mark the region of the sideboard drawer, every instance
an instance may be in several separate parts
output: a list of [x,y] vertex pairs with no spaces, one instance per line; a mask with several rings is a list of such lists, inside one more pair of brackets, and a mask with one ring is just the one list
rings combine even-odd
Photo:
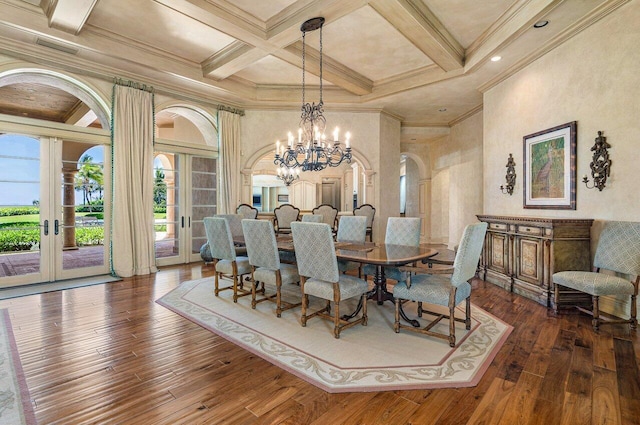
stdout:
[[524,234],[522,235],[541,236],[543,233],[543,229],[539,227],[531,226],[518,226],[518,228],[517,233]]
[[489,223],[489,229],[494,230],[503,231],[507,231],[508,226],[506,225],[508,224],[500,223]]

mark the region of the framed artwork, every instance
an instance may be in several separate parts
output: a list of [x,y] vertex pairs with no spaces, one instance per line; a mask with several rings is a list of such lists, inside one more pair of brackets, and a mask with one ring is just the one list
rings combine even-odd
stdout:
[[288,201],[288,194],[278,194],[278,202],[281,203],[287,203]]
[[576,155],[577,121],[568,123],[529,135],[523,137],[524,193],[524,208],[535,209],[576,209]]

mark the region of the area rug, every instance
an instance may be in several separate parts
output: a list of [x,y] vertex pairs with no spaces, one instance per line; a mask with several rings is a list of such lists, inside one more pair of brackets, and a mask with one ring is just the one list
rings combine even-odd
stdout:
[[[330,393],[423,389],[473,386],[477,384],[513,328],[480,308],[472,305],[472,326],[468,332],[461,323],[456,327],[457,345],[452,349],[445,340],[404,331],[397,334],[393,331],[394,307],[389,301],[381,305],[368,301],[368,326],[357,325],[342,332],[339,340],[333,337],[332,322],[316,318],[310,319],[304,329],[300,324],[300,309],[283,311],[281,319],[276,317],[274,304],[270,302],[259,303],[255,310],[251,309],[249,297],[240,298],[237,304],[233,303],[231,291],[221,292],[219,297],[213,296],[214,279],[210,277],[184,282],[178,287],[157,300],[159,304],[269,361],[320,388]],[[295,285],[288,285],[282,299],[293,301],[300,300],[300,288]],[[341,312],[348,313],[355,307],[355,300],[347,300],[340,303]],[[408,303],[405,309],[409,317],[416,317],[414,303]],[[434,329],[447,332],[448,322],[444,321]],[[315,308],[323,302],[312,298],[310,308]]]
[[0,425],[33,425],[37,424],[19,357],[7,309],[4,309],[0,311]]

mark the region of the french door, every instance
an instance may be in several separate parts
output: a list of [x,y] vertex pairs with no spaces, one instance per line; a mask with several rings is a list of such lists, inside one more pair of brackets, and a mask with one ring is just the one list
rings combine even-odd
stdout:
[[168,150],[156,151],[154,165],[154,180],[155,248],[157,265],[165,265],[201,261],[200,250],[207,240],[202,218],[216,215],[217,195],[217,159],[211,154],[199,154],[174,152]]
[[0,287],[13,286],[103,274],[108,272],[108,253],[105,248],[108,244],[108,210],[102,205],[108,190],[108,170],[104,170],[104,160],[108,155],[107,148],[98,144],[64,140],[56,137],[27,136],[15,134],[1,134],[0,142]]

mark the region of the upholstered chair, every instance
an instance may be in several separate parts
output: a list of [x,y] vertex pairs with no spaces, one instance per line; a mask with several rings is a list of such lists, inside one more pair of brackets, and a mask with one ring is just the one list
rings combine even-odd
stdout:
[[300,210],[292,205],[290,204],[284,204],[274,209],[275,222],[276,234],[284,234],[291,233],[291,223],[299,220]]
[[[243,238],[242,224],[241,222],[243,218],[241,214],[220,214],[215,216],[218,217],[223,218],[228,221],[232,237],[232,239]],[[242,243],[237,244],[234,243],[236,254],[238,256],[245,256],[246,258],[247,252],[245,247]]]
[[323,221],[323,216],[319,214],[306,214],[302,215],[302,222],[307,222],[322,223]]
[[367,225],[366,235],[369,236],[369,241],[372,241],[372,230],[373,222],[375,214],[375,208],[370,204],[364,204],[352,210],[355,216],[363,216],[367,218]]
[[[366,217],[360,216],[342,216],[339,221],[337,235],[337,242],[351,242],[364,244],[366,239],[366,227],[367,221]],[[361,277],[361,271],[362,265],[359,263],[350,261],[338,260],[338,267],[340,272],[344,273],[351,270],[358,270],[358,276]]]
[[[471,286],[469,282],[475,275],[485,237],[487,226],[486,222],[469,225],[464,230],[452,268],[435,268],[401,267],[401,268],[418,274],[409,275],[406,281],[398,283],[394,288],[393,293],[395,300],[395,318],[394,329],[396,333],[404,329],[448,340],[450,346],[454,347],[456,342],[455,329],[455,321],[464,322],[466,330],[470,330],[470,306]],[[425,313],[436,317],[425,328],[418,328],[400,323],[400,306],[405,300],[418,302],[418,316],[422,317]],[[430,329],[443,319],[449,319],[449,331],[448,335]],[[427,303],[442,306],[448,308],[448,314],[438,313],[423,309],[423,303]],[[455,307],[465,301],[465,319],[455,318]]]
[[331,228],[334,234],[336,230],[336,226],[338,210],[334,207],[330,205],[326,204],[321,204],[313,209],[312,212],[313,215],[320,215],[324,218],[322,222],[328,224]]
[[[552,278],[554,283],[556,312],[558,306],[560,286],[570,288],[591,295],[593,304],[591,311],[579,306],[577,309],[593,316],[592,322],[594,329],[598,331],[600,324],[629,323],[632,330],[637,327],[637,309],[636,302],[640,277],[640,222],[630,222],[612,221],[604,224],[597,246],[593,264],[595,271],[565,271],[554,273]],[[607,296],[630,297],[630,319],[604,319],[600,317],[599,304],[599,296]]]
[[238,206],[236,210],[236,213],[242,217],[242,219],[256,219],[258,214],[258,209],[250,205],[246,204],[243,203]]
[[[412,217],[408,218],[398,217],[389,217],[387,223],[385,238],[385,244],[392,245],[399,245],[420,246],[420,233],[421,219]],[[396,267],[385,267],[384,270],[386,278],[390,278],[399,282],[407,280],[408,273],[403,271]],[[377,268],[373,265],[365,265],[362,271],[366,278],[370,275],[374,275]]]
[[[316,316],[333,321],[334,325],[334,337],[339,338],[342,330],[360,323],[363,325],[367,325],[366,292],[368,288],[366,281],[357,277],[339,273],[332,232],[330,226],[324,223],[311,223],[293,222],[292,227],[293,241],[297,259],[298,271],[301,278],[300,282],[302,297],[301,325],[305,327],[309,319]],[[348,321],[341,318],[339,306],[341,301],[354,297],[362,297],[363,308],[362,315],[359,319]],[[310,314],[307,312],[310,295],[326,300],[326,306]],[[334,301],[333,310],[333,316],[331,316],[331,301]]]
[[[249,295],[252,293],[243,288],[242,278],[251,272],[251,268],[248,257],[237,256],[232,238],[232,234],[228,220],[219,216],[207,217],[203,219],[208,242],[215,266],[215,295],[218,296],[220,291],[228,289],[233,289],[233,301],[236,302],[239,296]],[[219,288],[219,278],[226,277],[232,279],[232,285],[224,288]]]
[[[281,317],[282,311],[299,306],[300,303],[290,303],[282,300],[281,287],[285,285],[299,282],[300,278],[296,266],[291,264],[281,264],[274,229],[269,221],[245,219],[242,223],[249,262],[252,267],[252,309],[256,308],[257,303],[264,301],[276,301],[276,317]],[[265,284],[275,288],[275,294],[270,295],[257,299],[258,288],[260,285],[260,292],[265,295]]]

